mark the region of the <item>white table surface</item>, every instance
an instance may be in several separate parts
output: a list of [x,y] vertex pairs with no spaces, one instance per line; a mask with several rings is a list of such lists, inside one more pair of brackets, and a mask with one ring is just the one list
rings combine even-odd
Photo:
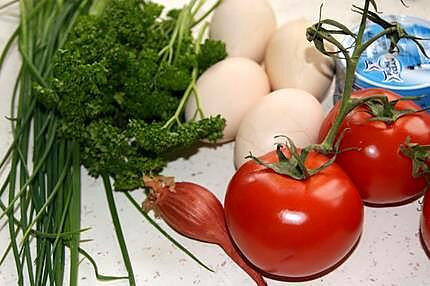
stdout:
[[[418,200],[407,205],[391,208],[365,208],[365,217],[364,230],[358,246],[347,260],[332,272],[315,280],[299,282],[281,282],[267,279],[268,285],[308,285],[359,286],[366,285],[389,286],[419,286],[430,285],[430,260],[425,254],[419,240],[419,225],[420,205]],[[164,286],[173,284],[177,286],[188,285],[221,286],[236,285],[255,285],[217,246],[193,241],[182,237],[171,231],[163,222],[159,221],[173,236],[212,268],[216,273],[210,273],[199,266],[158,233],[124,198],[122,194],[115,194],[138,285]],[[83,238],[93,240],[82,245],[97,261],[101,272],[108,275],[126,275],[113,229],[101,183],[87,176],[84,169],[82,192],[82,227],[91,227],[90,231],[84,233]],[[202,147],[191,151],[168,165],[163,174],[175,176],[179,180],[189,180],[204,185],[214,192],[222,201],[229,180],[234,172],[233,161],[233,142],[216,147]],[[322,1],[318,0],[271,0],[279,25],[287,20],[304,16],[313,21],[317,20],[320,3],[324,3],[324,16],[335,18],[347,24],[358,22],[359,17],[350,11],[351,2],[343,0]],[[0,73],[0,154],[4,153],[11,140],[8,121],[2,118],[8,114],[12,82],[16,75],[19,59],[17,52],[8,58],[6,66]],[[387,14],[402,14],[430,18],[430,0],[406,0],[411,8],[404,9],[399,0],[379,0],[380,10]],[[2,49],[8,36],[16,25],[18,13],[13,8],[0,12],[0,48]],[[80,268],[80,285],[127,285],[127,281],[105,282],[97,281],[88,262],[84,260]],[[0,268],[0,286],[17,285],[13,260],[10,256]],[[0,221],[0,253],[7,247],[8,233],[4,221]],[[158,0],[169,7],[178,7],[186,0]],[[0,0],[0,6],[4,3],[10,0]],[[360,5],[363,1],[352,1]]]

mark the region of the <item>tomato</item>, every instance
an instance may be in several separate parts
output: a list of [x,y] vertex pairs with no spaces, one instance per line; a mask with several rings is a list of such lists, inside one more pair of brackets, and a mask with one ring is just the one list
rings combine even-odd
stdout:
[[[338,154],[336,161],[350,177],[360,192],[363,200],[368,203],[381,205],[386,204],[400,203],[415,198],[421,194],[426,184],[424,178],[413,178],[412,173],[412,164],[411,159],[404,155],[399,148],[409,136],[412,142],[426,145],[430,144],[430,114],[426,112],[420,112],[403,116],[391,124],[380,121],[370,121],[372,117],[363,106],[351,111],[344,120],[340,132],[346,128],[348,128],[340,145],[340,149],[355,148],[355,149]],[[400,96],[389,91],[381,89],[367,89],[354,92],[352,97],[366,97],[374,95],[385,95],[391,100],[398,99]],[[339,103],[331,111],[323,122],[320,132],[320,141],[326,135],[338,111]],[[419,110],[421,108],[411,101],[400,101],[395,106],[396,110],[405,109]]]
[[421,233],[423,240],[424,244],[427,248],[428,253],[430,254],[430,193],[427,193],[425,197],[424,196],[423,209],[421,219]]
[[[317,274],[333,266],[352,250],[361,233],[363,218],[363,206],[359,193],[349,178],[338,165],[333,164],[319,173],[304,180],[296,180],[288,176],[276,173],[271,169],[250,160],[239,168],[229,183],[224,202],[227,226],[234,241],[245,257],[257,267],[265,272],[276,276],[289,277],[305,277]],[[317,168],[329,159],[317,153],[310,153],[304,164],[309,168]],[[274,150],[259,159],[272,163],[278,160]]]

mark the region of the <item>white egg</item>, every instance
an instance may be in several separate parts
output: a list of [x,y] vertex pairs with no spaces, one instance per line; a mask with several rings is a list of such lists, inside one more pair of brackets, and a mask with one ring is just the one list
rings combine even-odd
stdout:
[[285,138],[274,138],[275,136],[284,135],[292,139],[298,147],[304,147],[310,144],[317,143],[319,130],[324,118],[324,111],[322,106],[315,97],[305,91],[297,89],[280,89],[269,94],[259,100],[246,114],[242,120],[235,140],[234,157],[236,169],[246,162],[245,157],[251,153],[255,156],[260,156],[270,151],[275,149],[275,143],[285,142]]
[[[261,66],[249,59],[236,57],[237,58],[228,58],[215,64],[203,73],[199,78],[197,82],[197,90],[200,106],[205,116],[214,116],[219,114],[226,119],[226,125],[223,138],[220,142],[232,141],[235,137],[241,120],[247,110],[256,102],[261,98],[270,92],[270,86],[268,78]],[[188,101],[185,110],[185,117],[187,121],[192,120],[197,113],[197,119],[200,118],[197,109],[196,98],[192,95]]]
[[276,29],[276,22],[275,15],[271,6],[267,0],[225,0],[214,12],[210,25],[210,38],[224,41],[229,56],[236,57],[246,57],[259,62],[263,60],[267,44],[272,34]]
[[285,88],[296,88],[305,90],[315,96],[319,101],[323,100],[332,81],[334,73],[334,61],[329,57],[324,55],[316,49],[313,43],[308,42],[306,38],[306,28],[312,25],[310,22],[303,18],[284,23],[272,36],[267,47],[265,58],[265,67],[271,83],[272,89],[275,90]]

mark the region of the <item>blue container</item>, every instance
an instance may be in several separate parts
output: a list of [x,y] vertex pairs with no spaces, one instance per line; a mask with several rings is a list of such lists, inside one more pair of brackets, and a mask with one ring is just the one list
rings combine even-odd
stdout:
[[[390,42],[388,38],[382,37],[370,46],[366,50],[360,57],[355,76],[354,89],[358,89],[375,87],[388,89],[402,96],[407,96],[428,95],[428,96],[416,102],[423,107],[430,107],[430,58],[425,57],[416,44],[411,39],[401,39],[398,44],[398,51],[391,53],[389,52]],[[424,38],[430,39],[430,22],[419,18],[407,16],[395,16],[391,15],[384,18],[391,22],[399,22],[408,34]],[[344,85],[345,67],[345,61],[339,60],[336,65],[337,69],[336,74],[336,86],[334,98],[336,102],[342,94]],[[363,37],[364,42],[383,30],[381,27],[372,23],[367,26]],[[420,42],[424,47],[426,52],[430,57],[430,40],[420,40]],[[353,38],[349,37],[344,40],[344,46],[348,47],[353,44]]]

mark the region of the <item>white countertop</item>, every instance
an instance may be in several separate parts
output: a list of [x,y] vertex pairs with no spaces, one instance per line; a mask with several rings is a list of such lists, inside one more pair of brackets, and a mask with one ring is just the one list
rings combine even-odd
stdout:
[[[430,285],[430,260],[425,254],[419,240],[419,200],[403,206],[391,208],[365,208],[365,217],[364,230],[358,246],[347,260],[333,271],[326,275],[315,280],[291,283],[275,281],[267,278],[268,285],[300,285],[361,286],[365,285],[390,286],[419,286]],[[207,286],[254,285],[251,279],[234,264],[230,260],[218,246],[193,241],[180,236],[169,229],[163,222],[158,221],[173,236],[216,272],[211,273],[200,267],[163,237],[131,206],[122,194],[115,194],[119,212],[135,272],[138,285],[164,286],[174,284],[178,286],[202,285]],[[91,227],[91,230],[84,233],[82,239],[93,239],[81,245],[95,258],[102,273],[108,275],[126,275],[116,240],[101,183],[84,175],[82,190],[82,227]],[[190,151],[182,157],[169,164],[164,173],[175,177],[179,180],[187,180],[202,184],[214,192],[222,200],[229,180],[234,173],[233,158],[233,142],[216,147],[201,147]],[[279,25],[287,20],[304,16],[313,21],[317,20],[320,3],[324,2],[323,17],[332,17],[347,24],[356,23],[359,17],[350,11],[351,1],[339,0],[324,1],[314,0],[271,0]],[[8,115],[12,81],[16,74],[18,57],[16,53],[7,60],[6,69],[0,73],[1,95],[0,100],[0,154],[4,153],[11,140],[8,121],[3,117]],[[386,14],[402,14],[428,18],[430,14],[429,0],[406,0],[410,7],[406,9],[401,5],[400,0],[379,0],[379,8]],[[97,281],[88,262],[84,259],[80,268],[80,286],[103,285],[127,285],[127,281],[105,282]],[[0,48],[2,49],[17,20],[12,8],[0,13]],[[0,268],[0,286],[16,285],[16,278],[13,260],[11,256]],[[8,241],[8,231],[4,225],[4,221],[0,221],[0,253],[3,253]],[[159,2],[175,8],[186,0],[159,0]],[[0,0],[0,6],[8,1]],[[352,1],[360,5],[363,1]]]

